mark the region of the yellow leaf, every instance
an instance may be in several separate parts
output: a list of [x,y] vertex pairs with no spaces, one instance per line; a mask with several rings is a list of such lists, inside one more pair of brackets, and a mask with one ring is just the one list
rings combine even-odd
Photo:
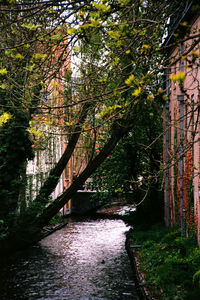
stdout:
[[146,44],[143,44],[142,47],[144,49],[149,49],[150,46]]
[[7,85],[4,83],[0,85],[0,88],[4,90],[7,89]]
[[151,101],[154,99],[154,95],[152,94],[151,94],[147,96],[147,98],[150,102]]
[[122,6],[123,6],[127,5],[130,1],[131,0],[118,0],[118,3]]
[[143,44],[141,49],[141,53],[146,53],[147,51],[150,47],[149,45],[145,44]]
[[67,30],[67,34],[72,35],[75,33],[76,29],[74,28],[70,28],[68,29]]
[[182,83],[186,77],[186,73],[182,71],[177,72],[176,74],[172,74],[171,73],[170,78],[173,82],[177,82]]
[[165,91],[161,88],[159,88],[158,91],[159,94],[161,94]]
[[90,28],[88,27],[91,27],[91,24],[87,23],[84,24],[79,27],[79,31],[81,31],[82,27],[84,29]]
[[108,34],[114,39],[119,39],[120,35],[118,31],[108,31]]
[[66,122],[67,127],[68,126],[72,126],[73,125],[73,121],[71,122]]
[[62,40],[63,37],[62,34],[58,33],[59,34],[52,35],[51,38],[52,41],[58,41]]
[[98,27],[102,24],[100,24],[100,19],[96,19],[92,18],[91,23],[92,27]]
[[84,17],[85,13],[84,11],[80,11],[79,9],[79,15],[83,17]]
[[191,55],[193,59],[195,59],[199,57],[199,54],[197,52],[193,51],[189,54]]
[[140,87],[136,89],[135,89],[133,93],[132,94],[133,96],[138,97],[141,93],[141,87]]
[[10,56],[12,53],[13,55],[13,50],[9,49],[11,50],[7,50],[5,51],[5,55]]
[[4,124],[8,122],[12,117],[13,116],[9,113],[6,112],[4,113],[0,116],[0,127]]
[[128,86],[129,85],[133,84],[135,80],[135,77],[132,73],[129,77],[129,78],[126,79],[125,82]]
[[162,97],[164,101],[167,101],[168,99],[167,93],[166,95],[165,93]]
[[39,28],[42,26],[37,24],[38,25],[36,25],[32,23],[27,23],[29,24],[24,24],[21,26],[29,30],[34,31],[38,28]]
[[97,9],[102,12],[106,12],[110,10],[111,6],[110,8],[110,5],[106,6],[106,5],[102,3],[98,3],[94,2],[91,4]]
[[120,40],[119,39],[116,43],[116,47],[121,47],[122,45],[122,41]]
[[187,26],[188,25],[187,21],[185,21],[179,24],[182,26]]
[[28,65],[27,67],[23,68],[28,71],[33,72],[35,67],[35,64],[30,64],[32,65]]
[[6,68],[2,69],[0,69],[0,75],[3,76],[7,75],[8,72]]
[[33,56],[34,59],[37,60],[41,60],[46,58],[47,56],[47,54],[37,53],[36,52]]
[[15,55],[16,59],[23,60],[24,58],[24,56],[19,53],[18,53]]

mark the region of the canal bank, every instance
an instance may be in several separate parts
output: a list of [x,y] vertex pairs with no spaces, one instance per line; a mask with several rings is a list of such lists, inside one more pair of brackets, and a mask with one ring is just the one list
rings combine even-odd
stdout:
[[156,300],[151,294],[150,296],[150,291],[146,288],[144,275],[143,274],[140,270],[140,265],[139,260],[138,258],[141,245],[134,245],[133,240],[129,233],[128,232],[126,239],[126,244],[125,242],[127,252],[129,257],[131,266],[133,271],[134,280],[136,285],[136,288],[139,298],[143,300]]

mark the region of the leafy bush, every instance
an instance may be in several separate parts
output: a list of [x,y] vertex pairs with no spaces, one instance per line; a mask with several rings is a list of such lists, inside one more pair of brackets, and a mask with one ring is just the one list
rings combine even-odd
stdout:
[[195,300],[200,299],[200,250],[194,237],[182,237],[179,229],[173,228],[167,228],[158,224],[147,231],[132,231],[132,236],[134,240],[134,243],[142,245],[139,256],[140,264],[140,270],[144,273],[148,288],[153,291],[159,294],[159,300],[171,300],[178,299],[182,300],[191,299]]

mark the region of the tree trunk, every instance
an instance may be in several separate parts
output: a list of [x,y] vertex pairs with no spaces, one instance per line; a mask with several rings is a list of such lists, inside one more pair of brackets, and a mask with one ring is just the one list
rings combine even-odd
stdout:
[[49,176],[48,177],[45,181],[39,192],[39,193],[34,201],[38,201],[40,203],[44,204],[48,203],[48,198],[55,189],[58,183],[60,177],[63,171],[70,159],[72,155],[77,143],[82,130],[81,127],[84,121],[87,116],[89,105],[87,102],[84,106],[83,104],[82,112],[80,116],[78,123],[77,121],[78,126],[75,126],[74,133],[71,134],[68,144],[63,154],[58,162],[55,166],[50,172]]
[[108,141],[100,151],[96,157],[90,161],[90,162],[83,171],[78,177],[64,193],[56,199],[48,207],[43,209],[42,213],[38,217],[34,213],[29,215],[25,215],[25,217],[18,225],[15,231],[11,233],[6,240],[0,242],[0,255],[6,255],[20,249],[24,248],[37,242],[41,237],[41,230],[44,226],[48,224],[52,217],[57,214],[62,207],[73,197],[79,188],[88,178],[100,165],[108,156],[122,137],[130,131],[130,127],[123,127],[118,125],[117,128],[113,129],[110,139]]
[[40,216],[36,218],[34,222],[38,228],[43,228],[51,219],[74,195],[77,191],[84,183],[89,177],[101,164],[108,156],[115,147],[117,143],[130,129],[131,128],[125,127],[120,127],[116,130],[118,131],[114,130],[109,140],[102,149],[96,157],[92,160],[90,162],[83,171],[78,177],[64,193],[60,196],[50,205],[46,208]]

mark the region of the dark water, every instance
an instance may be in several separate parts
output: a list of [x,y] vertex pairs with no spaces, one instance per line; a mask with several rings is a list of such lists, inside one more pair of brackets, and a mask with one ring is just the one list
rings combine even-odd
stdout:
[[40,242],[40,244],[22,253],[10,261],[8,265],[0,270],[0,300],[40,299],[57,299],[90,300],[111,299],[115,300],[120,299],[138,299],[136,294],[129,260],[125,248],[125,233],[128,229],[121,220],[70,220],[67,226],[49,236]]

